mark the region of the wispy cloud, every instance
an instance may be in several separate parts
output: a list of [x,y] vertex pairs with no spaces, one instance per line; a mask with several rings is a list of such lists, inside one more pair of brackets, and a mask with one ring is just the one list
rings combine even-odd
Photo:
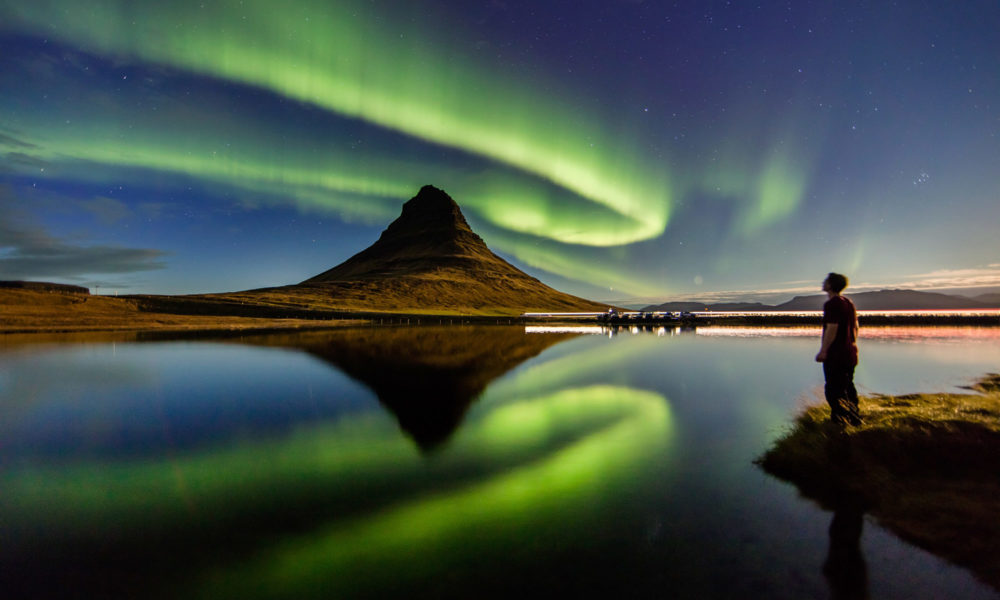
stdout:
[[112,225],[132,215],[132,211],[125,203],[113,198],[99,196],[92,199],[81,202],[82,207],[93,215],[102,223],[106,225]]
[[31,172],[38,172],[48,166],[47,162],[32,155],[19,152],[8,152],[3,155],[4,165],[0,167],[0,172],[26,171]]
[[[163,260],[168,253],[156,249],[134,248],[98,244],[86,245],[70,241],[54,236],[17,210],[9,188],[0,188],[0,279],[24,279],[57,278],[79,281],[85,277],[97,274],[122,274],[162,269],[167,266]],[[99,203],[105,211],[109,207],[105,204]]]
[[5,146],[19,148],[24,148],[33,149],[38,147],[34,144],[30,143],[16,137],[4,133],[0,130],[0,146]]
[[939,270],[926,273],[913,275],[907,278],[906,287],[923,290],[938,289],[987,287],[1000,286],[1000,264],[990,264],[983,267]]

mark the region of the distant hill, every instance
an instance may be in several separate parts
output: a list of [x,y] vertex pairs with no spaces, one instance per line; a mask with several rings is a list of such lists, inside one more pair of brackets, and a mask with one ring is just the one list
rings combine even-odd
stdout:
[[722,311],[751,311],[766,310],[768,306],[761,303],[725,303],[713,304],[711,310]]
[[[911,290],[881,290],[877,291],[845,295],[851,299],[859,310],[956,310],[989,308],[986,304],[966,297]],[[791,311],[810,310],[821,310],[826,299],[825,295],[799,296],[785,303],[775,306],[775,310]]]
[[661,311],[678,312],[685,311],[689,312],[696,311],[750,311],[773,310],[773,307],[759,303],[720,303],[714,304],[680,301],[682,302],[667,302],[662,304],[645,306],[640,310],[644,311],[657,312]]
[[656,305],[648,305],[638,310],[651,312],[664,311],[670,312],[693,311],[699,311],[712,310],[709,304],[694,302],[679,301],[675,302],[668,302]]
[[[851,299],[859,310],[970,310],[990,308],[1000,308],[1000,294],[991,294],[981,295],[974,298],[930,292],[924,292],[912,290],[882,290],[845,295]],[[727,303],[709,304],[689,302],[670,302],[658,305],[647,306],[642,310],[653,311],[709,310],[714,311],[820,311],[827,298],[825,294],[805,296],[797,296],[787,302],[777,305],[767,305],[759,303]]]
[[416,196],[405,203],[400,216],[387,227],[375,243],[339,265],[295,285],[210,296],[217,299],[275,306],[296,306],[317,309],[427,313],[511,315],[534,311],[563,312],[607,310],[608,305],[587,300],[555,290],[516,268],[492,252],[481,238],[472,231],[455,201],[441,189],[427,185]]
[[11,280],[0,281],[0,288],[11,289],[20,289],[44,292],[49,292],[90,295],[89,288],[74,285],[58,283],[46,282]]
[[992,293],[988,294],[983,294],[972,297],[972,299],[978,302],[996,307],[1000,307],[1000,293]]

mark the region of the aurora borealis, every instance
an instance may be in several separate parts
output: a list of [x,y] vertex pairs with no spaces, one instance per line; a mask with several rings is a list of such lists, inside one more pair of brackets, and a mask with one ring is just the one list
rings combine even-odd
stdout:
[[448,2],[350,1],[142,3],[106,0],[83,3],[2,1],[0,14],[0,278],[63,281],[108,291],[171,293],[226,291],[299,282],[366,248],[422,184],[431,183],[451,193],[491,248],[556,288],[600,300],[685,297],[765,299],[767,293],[813,292],[827,270],[848,272],[857,286],[952,288],[999,286],[1000,155],[999,8],[994,2],[877,4],[681,2]]

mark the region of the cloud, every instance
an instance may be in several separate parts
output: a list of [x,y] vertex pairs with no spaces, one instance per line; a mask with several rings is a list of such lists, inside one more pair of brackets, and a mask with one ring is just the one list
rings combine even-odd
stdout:
[[19,213],[8,188],[0,188],[0,279],[24,279],[57,278],[76,280],[95,274],[122,274],[162,269],[167,266],[163,260],[168,253],[155,249],[133,248],[108,245],[82,245],[54,236]]
[[1000,286],[1000,264],[991,264],[984,267],[980,267],[961,269],[945,269],[922,274],[918,274],[908,277],[907,287],[924,290],[931,289],[970,288]]
[[9,152],[3,155],[6,166],[0,166],[0,172],[7,172],[16,170],[37,172],[44,169],[49,163],[35,156],[20,152]]
[[77,278],[94,273],[111,274],[118,274],[152,270],[165,268],[165,264],[159,260],[166,254],[162,251],[150,249],[138,249],[109,246],[74,246],[56,243],[44,248],[30,248],[18,247],[12,252],[5,250],[0,256],[0,277],[7,279],[35,279],[45,277]]
[[106,225],[112,225],[132,215],[131,209],[124,203],[118,200],[102,196],[98,196],[91,200],[84,201],[81,203],[85,210],[91,213],[102,223]]
[[0,132],[0,146],[4,146],[29,149],[35,149],[39,147],[36,145],[6,134]]
[[37,172],[47,166],[47,162],[33,155],[40,150],[39,146],[9,134],[0,129],[0,156],[4,157],[0,165],[0,173],[18,171],[32,171]]

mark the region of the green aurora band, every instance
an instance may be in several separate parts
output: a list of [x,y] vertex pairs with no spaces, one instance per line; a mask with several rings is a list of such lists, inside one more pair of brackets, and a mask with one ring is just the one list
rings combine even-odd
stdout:
[[[723,199],[734,215],[724,236],[735,246],[762,239],[801,209],[818,148],[802,144],[795,132],[807,129],[821,140],[824,126],[795,114],[785,116],[785,125],[735,116],[721,128],[729,132],[719,145],[703,139],[702,157],[715,145],[720,153],[671,175],[666,160],[640,154],[642,134],[577,99],[587,96],[491,63],[453,35],[462,28],[422,6],[384,14],[365,2],[295,2],[277,7],[259,0],[205,4],[191,1],[163,4],[105,0],[81,4],[44,0],[32,3],[0,2],[0,31],[59,41],[110,64],[140,65],[154,76],[151,84],[130,80],[112,91],[86,86],[87,75],[73,72],[72,60],[57,68],[16,57],[10,61],[0,124],[0,153],[7,152],[11,169],[37,177],[115,184],[185,185],[184,178],[221,197],[238,197],[248,206],[293,204],[305,212],[332,212],[344,221],[380,225],[397,216],[400,203],[428,182],[444,187],[478,222],[489,245],[534,268],[624,294],[651,296],[669,293],[665,279],[633,267],[630,244],[661,239],[675,211],[700,211],[699,198]],[[219,92],[222,84],[246,85],[306,105],[289,114],[295,125],[260,114]],[[354,148],[356,125],[309,128],[308,110],[364,123],[378,133],[362,151]],[[153,79],[200,77],[216,83],[204,89],[188,80],[186,94],[164,92]],[[749,100],[739,113],[744,116],[763,109]],[[460,160],[440,160],[442,147]],[[713,268],[726,270],[724,255]],[[670,164],[691,163],[689,156]],[[428,152],[411,150],[424,143]]]
[[[16,26],[40,36],[50,36],[100,55],[144,61],[263,88],[278,94],[438,144],[460,149],[529,173],[618,214],[609,228],[600,218],[566,224],[564,214],[551,214],[543,195],[518,188],[517,199],[502,186],[489,185],[486,194],[471,190],[466,201],[502,227],[574,244],[614,246],[657,237],[666,229],[670,210],[669,184],[661,168],[654,168],[596,125],[600,119],[574,112],[573,104],[534,93],[522,82],[479,68],[466,58],[468,53],[417,37],[420,29],[394,27],[371,15],[366,5],[340,2],[336,10],[320,2],[282,4],[248,0],[240,3],[203,4],[196,2],[161,4],[103,1],[84,5],[49,2],[3,5],[1,15],[9,28]],[[57,151],[64,155],[123,164],[126,154],[142,166],[206,175],[199,159],[185,160],[153,151],[97,156],[69,143]],[[319,177],[324,188],[397,195],[400,191],[390,182],[373,190],[370,175],[357,181],[341,176]],[[253,163],[230,168],[242,175],[267,172],[267,166]],[[505,211],[510,202],[516,202],[513,214]],[[375,177],[380,179],[392,170],[381,170]]]
[[484,227],[481,234],[490,244],[516,257],[526,265],[551,273],[560,274],[574,280],[591,283],[598,282],[606,289],[623,290],[640,295],[653,296],[663,291],[662,281],[651,281],[648,273],[635,273],[628,265],[614,264],[614,257],[609,258],[607,254],[610,249],[568,245],[497,228]]

